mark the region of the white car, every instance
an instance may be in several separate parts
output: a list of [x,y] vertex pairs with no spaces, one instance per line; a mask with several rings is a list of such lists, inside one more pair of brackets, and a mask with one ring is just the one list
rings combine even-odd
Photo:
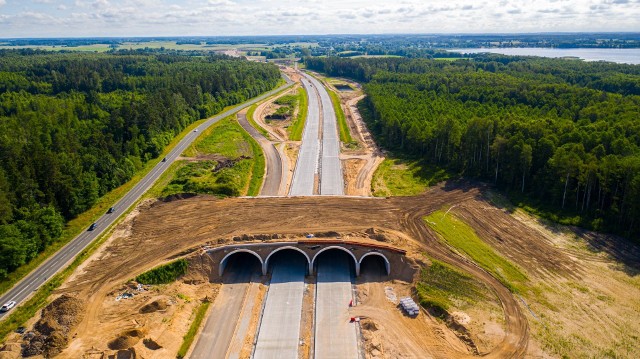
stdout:
[[0,312],[6,312],[13,308],[16,304],[16,302],[14,301],[10,301],[6,303],[0,308]]
[[193,132],[198,132],[198,131],[197,127],[196,130],[195,128]]

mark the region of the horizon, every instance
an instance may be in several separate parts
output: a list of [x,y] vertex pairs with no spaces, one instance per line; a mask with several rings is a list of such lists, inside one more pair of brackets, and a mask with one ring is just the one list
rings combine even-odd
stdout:
[[38,40],[61,39],[75,40],[90,39],[100,40],[101,39],[165,39],[188,38],[248,38],[299,37],[322,37],[345,36],[471,36],[483,36],[487,35],[494,36],[511,36],[534,35],[574,35],[578,34],[593,35],[613,35],[617,34],[632,35],[640,35],[640,31],[584,31],[570,32],[500,32],[466,33],[467,32],[430,33],[345,33],[291,34],[274,34],[252,35],[166,35],[156,36],[152,35],[138,36],[133,35],[113,36],[65,36],[43,37],[0,37],[0,40]]

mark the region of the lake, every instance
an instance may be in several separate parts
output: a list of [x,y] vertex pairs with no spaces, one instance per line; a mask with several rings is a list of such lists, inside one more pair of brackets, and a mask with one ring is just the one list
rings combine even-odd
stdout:
[[640,64],[640,49],[636,48],[632,49],[589,48],[562,49],[550,48],[468,48],[464,49],[456,49],[448,51],[462,53],[482,53],[486,52],[517,56],[536,56],[556,58],[563,57],[576,57],[588,61],[606,61],[618,63],[635,64]]

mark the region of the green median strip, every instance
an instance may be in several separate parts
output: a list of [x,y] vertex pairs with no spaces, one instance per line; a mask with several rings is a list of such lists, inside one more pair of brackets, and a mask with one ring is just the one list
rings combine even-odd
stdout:
[[426,223],[441,236],[444,241],[454,248],[459,250],[468,256],[480,266],[491,274],[513,292],[522,292],[522,287],[528,280],[527,276],[515,265],[495,252],[492,247],[480,239],[471,227],[450,213],[441,210],[433,213],[425,218]]
[[289,132],[289,139],[293,141],[301,141],[303,132],[307,117],[308,109],[308,102],[307,93],[304,88],[300,87],[297,94],[298,111],[297,115],[292,124],[288,127],[287,131]]
[[181,359],[185,357],[189,350],[194,340],[200,326],[211,303],[209,301],[205,301],[195,309],[194,308],[195,317],[191,324],[187,333],[183,338],[183,342],[177,354],[177,358]]
[[330,96],[334,109],[338,123],[340,139],[343,143],[348,144],[354,141],[351,136],[349,128],[346,121],[345,115],[342,109],[338,95],[334,92],[332,90],[326,89]]

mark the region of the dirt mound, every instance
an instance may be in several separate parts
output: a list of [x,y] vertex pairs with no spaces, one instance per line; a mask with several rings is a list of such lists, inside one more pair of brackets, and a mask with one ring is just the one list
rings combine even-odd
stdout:
[[135,359],[136,357],[136,353],[134,349],[132,348],[130,348],[126,350],[118,350],[115,356],[115,359]]
[[46,337],[40,334],[36,334],[26,343],[23,349],[22,353],[23,357],[29,357],[38,355],[44,353]]
[[158,300],[157,300],[147,304],[140,308],[139,312],[142,314],[146,314],[151,313],[158,311],[166,310],[167,306],[166,301]]
[[125,350],[130,348],[137,344],[144,336],[144,334],[141,330],[137,329],[133,329],[124,332],[116,338],[110,342],[108,344],[109,349],[114,350]]
[[69,341],[69,333],[82,321],[84,314],[84,301],[68,295],[63,295],[55,300],[43,309],[41,319],[35,324],[34,328],[36,333],[25,345],[23,352],[23,356],[31,356],[43,354],[47,357],[52,357],[60,353],[67,345]]
[[372,331],[377,331],[378,329],[377,325],[372,320],[366,319],[362,319],[364,320],[361,320],[360,324],[363,330]]
[[149,338],[147,338],[143,340],[143,345],[144,343],[145,347],[151,350],[157,350],[162,348],[163,347],[153,340]]

